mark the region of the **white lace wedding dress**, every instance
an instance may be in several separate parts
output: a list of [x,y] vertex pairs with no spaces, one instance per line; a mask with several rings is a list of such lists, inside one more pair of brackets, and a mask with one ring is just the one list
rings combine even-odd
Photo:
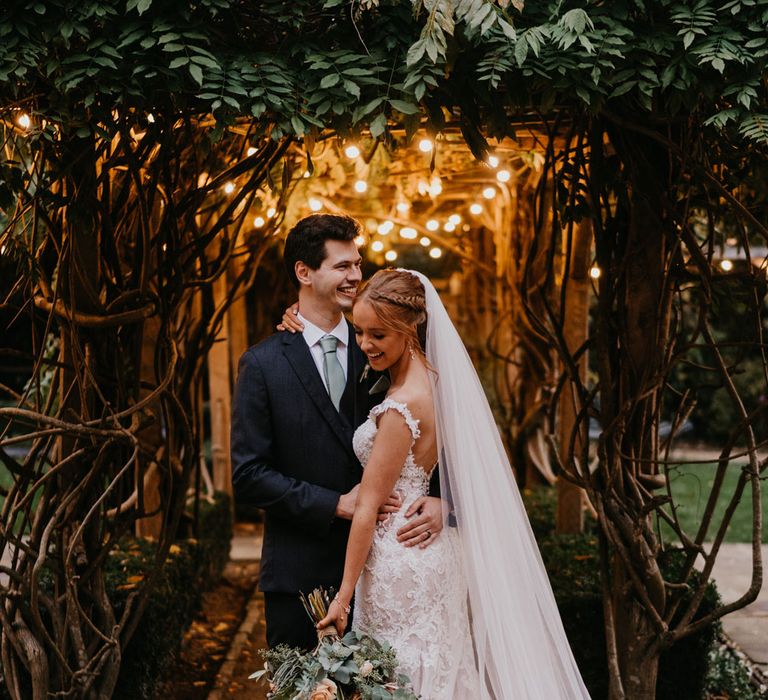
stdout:
[[467,586],[463,570],[458,531],[447,526],[427,548],[406,547],[397,541],[396,533],[407,521],[404,515],[412,502],[428,492],[429,472],[414,462],[413,445],[420,436],[419,426],[406,405],[387,398],[370,412],[368,419],[357,430],[353,439],[354,451],[363,466],[370,457],[377,430],[376,418],[388,410],[395,410],[403,416],[412,434],[412,445],[395,487],[403,499],[402,508],[385,522],[378,524],[366,565],[356,587],[353,621],[354,629],[389,643],[396,651],[402,672],[408,675],[417,693],[424,700],[468,700],[481,697],[479,677],[475,664],[467,605]]

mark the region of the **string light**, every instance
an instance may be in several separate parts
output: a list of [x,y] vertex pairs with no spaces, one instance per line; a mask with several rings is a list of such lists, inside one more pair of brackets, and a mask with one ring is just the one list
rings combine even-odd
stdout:
[[226,194],[231,194],[234,192],[235,188],[235,184],[232,182],[227,182],[224,186],[224,190]]
[[381,223],[377,228],[377,232],[381,235],[387,235],[391,232],[394,227],[394,222],[388,220]]
[[305,170],[303,174],[304,179],[305,178],[308,178],[312,175],[311,174],[309,170]]
[[397,257],[397,252],[393,250],[390,250],[385,253],[385,258],[388,262],[392,262],[396,260],[398,256]]
[[247,149],[247,156],[249,157],[255,155],[258,149],[252,146]]
[[596,280],[599,279],[602,273],[600,268],[596,265],[593,265],[590,269],[589,273],[591,278]]
[[455,231],[456,227],[454,223],[449,220],[444,224],[443,229],[443,230],[447,232],[451,232]]
[[499,158],[493,155],[489,155],[487,159],[487,162],[489,166],[493,168],[497,168],[499,165]]
[[315,198],[309,198],[308,202],[310,209],[314,212],[318,212],[323,208],[323,204],[319,199]]
[[423,138],[419,143],[419,150],[424,153],[430,153],[433,149],[433,141],[427,138]]
[[429,247],[431,244],[431,239],[425,236],[420,238],[419,243],[424,247]]
[[456,226],[460,223],[461,223],[461,216],[457,214],[453,214],[449,216],[448,221]]
[[483,210],[483,206],[478,203],[473,203],[470,207],[469,209],[471,214],[475,215],[476,216],[482,214]]
[[270,207],[269,209],[268,207],[266,214],[267,214],[267,218],[271,218],[270,219],[274,217],[276,213],[276,208],[274,207]]
[[434,259],[439,259],[442,255],[442,250],[437,247],[433,247],[429,252],[430,257]]
[[399,202],[396,206],[397,211],[402,214],[407,214],[410,209],[410,204],[406,202],[402,201],[404,202]]
[[345,149],[345,155],[350,159],[355,159],[360,156],[361,152],[358,146],[354,144],[349,144]]
[[430,231],[436,231],[439,229],[440,225],[438,221],[434,219],[431,219],[426,222],[426,228]]
[[264,218],[260,216],[256,216],[254,220],[254,227],[257,228],[262,228],[265,224],[266,223]]
[[723,259],[719,264],[721,269],[725,272],[730,272],[733,268],[733,263],[731,260],[727,259]]
[[511,174],[508,170],[504,169],[505,170],[500,170],[496,173],[496,177],[499,182],[504,183],[508,182],[511,178]]
[[147,114],[147,122],[149,123],[153,123],[155,122],[155,118],[153,114],[151,112]]
[[31,124],[31,119],[29,115],[23,112],[17,119],[17,124],[22,128],[26,130],[30,128]]
[[356,246],[358,247],[362,247],[365,243],[365,239],[362,235],[358,235],[354,240]]
[[442,183],[439,177],[435,176],[430,180],[429,192],[431,196],[435,197],[440,195],[443,190]]
[[368,183],[364,180],[357,180],[354,185],[354,189],[361,194],[366,192],[368,188]]
[[493,187],[487,187],[485,188],[484,188],[482,193],[484,198],[489,200],[493,199],[496,195],[496,189]]
[[417,238],[418,234],[415,228],[409,227],[402,227],[399,233],[402,238],[411,240]]
[[374,241],[371,245],[371,250],[375,252],[381,252],[384,248],[384,243],[381,241]]

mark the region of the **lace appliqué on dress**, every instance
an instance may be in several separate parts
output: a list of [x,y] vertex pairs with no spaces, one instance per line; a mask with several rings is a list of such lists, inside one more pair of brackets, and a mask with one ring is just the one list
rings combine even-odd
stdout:
[[478,675],[475,666],[467,608],[467,594],[458,535],[455,529],[445,528],[427,549],[404,546],[397,541],[396,533],[407,521],[404,515],[414,500],[428,493],[429,474],[414,461],[413,446],[420,436],[419,421],[413,418],[406,404],[388,398],[370,411],[368,419],[356,430],[352,445],[360,462],[365,465],[370,457],[378,428],[375,420],[387,410],[394,410],[402,415],[411,432],[412,444],[395,487],[404,500],[401,509],[377,527],[369,556],[356,589],[354,616],[354,628],[389,642],[397,653],[402,671],[409,676],[417,693],[425,700],[481,698]]

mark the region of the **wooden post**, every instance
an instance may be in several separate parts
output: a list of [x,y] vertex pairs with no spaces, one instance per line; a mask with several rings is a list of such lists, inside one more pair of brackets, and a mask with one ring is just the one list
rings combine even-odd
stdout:
[[[564,336],[570,353],[575,352],[587,339],[590,286],[589,271],[592,236],[591,223],[587,219],[575,227],[572,244],[569,277],[567,281]],[[561,477],[557,483],[558,497],[556,519],[556,532],[561,533],[579,533],[583,531],[584,490]],[[572,383],[567,381],[560,398],[559,411],[559,442],[562,459],[566,463],[574,458],[570,448],[577,412],[577,402]],[[583,427],[573,445],[577,460],[588,437],[586,427]],[[587,367],[587,354],[583,353],[578,364],[580,377],[585,378]]]
[[[224,315],[219,333],[208,354],[208,368],[213,476],[214,488],[232,495],[232,474],[230,450],[229,446],[231,399],[230,345],[227,334],[229,312]],[[222,274],[213,284],[213,293],[214,307],[218,308],[226,297],[228,286],[227,274]]]

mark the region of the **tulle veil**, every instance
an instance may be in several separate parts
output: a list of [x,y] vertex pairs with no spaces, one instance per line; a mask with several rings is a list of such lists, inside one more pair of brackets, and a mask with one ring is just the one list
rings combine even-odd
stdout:
[[440,478],[447,527],[458,527],[468,588],[472,634],[478,667],[486,683],[481,700],[576,700],[589,697],[565,635],[552,590],[488,401],[475,369],[463,343],[430,279],[417,271],[406,270],[417,277],[425,287],[427,314],[426,358],[431,366],[438,441]]

